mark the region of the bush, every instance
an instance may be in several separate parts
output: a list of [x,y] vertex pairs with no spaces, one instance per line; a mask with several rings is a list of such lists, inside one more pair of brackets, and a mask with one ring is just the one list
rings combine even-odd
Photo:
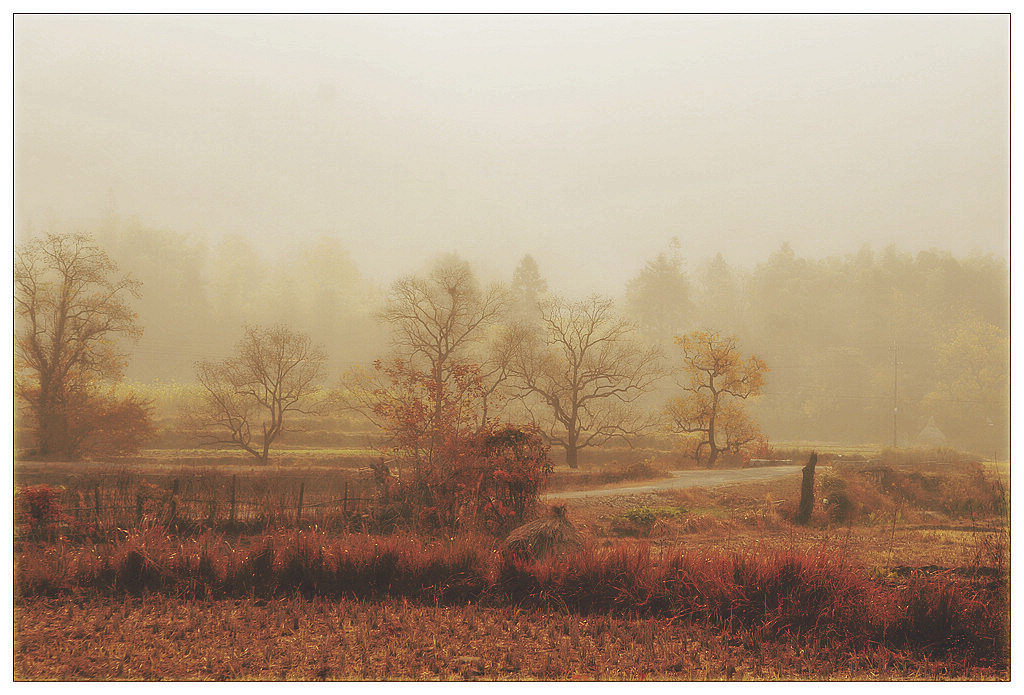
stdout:
[[752,459],[768,460],[772,460],[776,458],[776,452],[774,447],[766,435],[760,435],[752,445],[746,458],[748,462]]
[[388,382],[388,387],[373,390],[371,408],[387,432],[389,463],[401,466],[403,477],[391,476],[389,465],[382,462],[373,467],[374,482],[386,517],[381,521],[394,526],[406,524],[422,530],[442,530],[450,532],[460,528],[478,528],[501,534],[522,523],[534,508],[538,492],[553,469],[548,448],[536,427],[486,422],[481,425],[476,418],[486,393],[477,365],[454,366],[448,381],[438,381],[398,359],[390,363],[375,362],[379,376]]
[[822,498],[822,504],[830,521],[840,523],[852,520],[856,515],[859,509],[849,490],[847,481],[833,470],[825,470],[819,478],[819,482]]
[[952,519],[980,516],[1004,516],[1009,508],[1005,489],[1000,481],[987,479],[980,464],[966,464],[962,467],[939,472],[903,469],[887,466],[875,466],[864,469],[843,468],[823,471],[818,480],[824,508],[832,522],[845,522],[863,515],[871,515],[880,512],[889,513],[894,505],[902,505],[906,508],[941,513]]
[[375,517],[379,529],[389,531],[409,525],[424,530],[447,530],[474,528],[501,535],[522,523],[534,512],[538,495],[553,468],[547,454],[549,449],[533,427],[485,426],[477,429],[472,439],[463,443],[459,456],[445,456],[432,462],[421,461],[411,476],[398,479],[383,463],[372,466],[374,480],[381,505]]
[[[73,460],[84,458],[123,457],[134,455],[157,435],[150,402],[137,394],[113,386],[106,390],[84,389],[69,397],[61,452],[41,452],[40,427],[34,416],[30,418],[30,426],[25,437],[28,450],[23,454],[25,458],[67,458]],[[35,397],[37,389],[29,389],[24,392],[31,398]]]
[[684,514],[686,510],[679,507],[658,507],[643,506],[631,508],[612,517],[612,531],[618,535],[631,536],[649,535],[653,526],[659,519],[676,518]]
[[18,521],[30,533],[56,525],[66,518],[65,509],[61,501],[64,489],[44,484],[22,487],[16,494],[16,505]]

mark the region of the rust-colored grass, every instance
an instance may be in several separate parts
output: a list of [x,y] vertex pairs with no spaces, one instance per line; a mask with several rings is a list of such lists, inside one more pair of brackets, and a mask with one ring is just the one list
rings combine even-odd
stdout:
[[362,535],[335,536],[318,530],[273,532],[234,545],[210,532],[194,538],[177,538],[155,526],[111,544],[75,547],[63,542],[23,546],[16,563],[16,589],[19,597],[86,595],[124,597],[159,594],[190,599],[301,596],[309,598],[408,599],[441,605],[480,603],[496,607],[521,606],[586,615],[667,619],[679,624],[752,631],[769,640],[807,633],[824,642],[854,641],[913,651],[921,656],[954,657],[964,664],[999,666],[1007,661],[1006,584],[997,577],[983,585],[942,578],[913,577],[902,587],[873,582],[836,556],[821,553],[781,552],[720,553],[679,549],[655,552],[646,544],[627,544],[539,560],[498,552],[477,537],[440,541],[412,536],[373,537]]

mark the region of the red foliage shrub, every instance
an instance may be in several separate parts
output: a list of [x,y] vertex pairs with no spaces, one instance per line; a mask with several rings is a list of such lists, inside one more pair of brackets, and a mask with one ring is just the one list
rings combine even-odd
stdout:
[[[61,410],[52,416],[60,423],[60,436],[51,435],[59,440],[58,450],[46,452],[32,451],[29,456],[37,456],[76,459],[84,457],[117,457],[135,454],[156,435],[152,402],[133,393],[122,394],[114,387],[104,390],[79,389],[67,396]],[[30,439],[35,438],[34,447],[42,447],[42,426],[38,421],[38,415],[33,412],[30,416]],[[38,387],[27,387],[21,391],[29,401],[38,398]]]
[[746,460],[748,461],[752,459],[769,460],[775,459],[776,455],[775,449],[766,435],[760,435],[750,448]]
[[19,523],[24,524],[27,530],[31,532],[60,522],[66,518],[64,506],[61,501],[63,490],[46,484],[22,487],[16,494],[16,505]]
[[[374,481],[384,508],[378,521],[387,527],[410,525],[426,530],[435,529],[479,528],[500,534],[521,523],[533,509],[538,492],[553,469],[548,456],[549,448],[534,427],[477,421],[485,391],[476,365],[454,366],[448,379],[443,382],[417,371],[399,359],[391,363],[376,362],[374,367],[390,381],[389,387],[376,390],[373,408],[390,437],[389,460],[373,466]],[[400,478],[391,474],[393,467],[402,472]]]
[[135,454],[150,440],[155,436],[156,429],[153,420],[153,408],[151,402],[134,394],[119,397],[111,394],[100,397],[94,396],[88,410],[89,415],[85,422],[79,423],[81,432],[80,450],[92,456],[126,456]]

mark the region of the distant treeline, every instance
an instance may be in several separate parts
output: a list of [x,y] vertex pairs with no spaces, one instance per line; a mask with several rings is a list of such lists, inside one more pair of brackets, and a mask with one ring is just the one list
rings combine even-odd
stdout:
[[[1006,259],[979,255],[958,258],[941,249],[911,254],[892,246],[879,251],[866,247],[855,254],[819,259],[800,258],[785,244],[753,268],[732,267],[721,254],[710,260],[687,257],[686,239],[675,239],[623,288],[608,288],[625,315],[638,323],[644,338],[663,347],[669,360],[680,358],[672,337],[703,327],[738,336],[744,352],[762,358],[770,367],[763,396],[750,406],[772,439],[795,441],[835,441],[891,444],[895,434],[898,444],[946,444],[971,448],[987,456],[1005,456],[1008,438],[1009,272]],[[241,236],[208,245],[192,237],[112,220],[90,231],[119,267],[143,282],[142,296],[134,305],[145,336],[125,348],[131,356],[127,374],[132,382],[192,382],[195,361],[228,354],[243,324],[285,322],[325,348],[335,375],[354,364],[364,364],[387,351],[388,332],[375,315],[388,291],[363,276],[340,241],[329,237],[311,238],[308,246],[281,257],[264,258]],[[560,261],[536,249],[529,267],[556,273]],[[659,387],[657,396],[671,395],[675,387],[668,378]]]

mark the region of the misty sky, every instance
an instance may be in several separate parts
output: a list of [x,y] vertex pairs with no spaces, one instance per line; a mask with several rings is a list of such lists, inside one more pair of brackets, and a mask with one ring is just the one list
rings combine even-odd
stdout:
[[339,236],[363,272],[381,282],[417,269],[435,253],[456,250],[483,271],[508,279],[522,254],[533,253],[554,290],[615,292],[676,235],[691,271],[703,257],[721,251],[731,262],[751,265],[788,240],[798,254],[817,257],[855,252],[863,243],[1008,255],[1009,16],[99,16],[15,16],[16,227],[86,228],[111,210],[145,224],[215,240],[227,232],[248,235],[270,256],[324,234]]

